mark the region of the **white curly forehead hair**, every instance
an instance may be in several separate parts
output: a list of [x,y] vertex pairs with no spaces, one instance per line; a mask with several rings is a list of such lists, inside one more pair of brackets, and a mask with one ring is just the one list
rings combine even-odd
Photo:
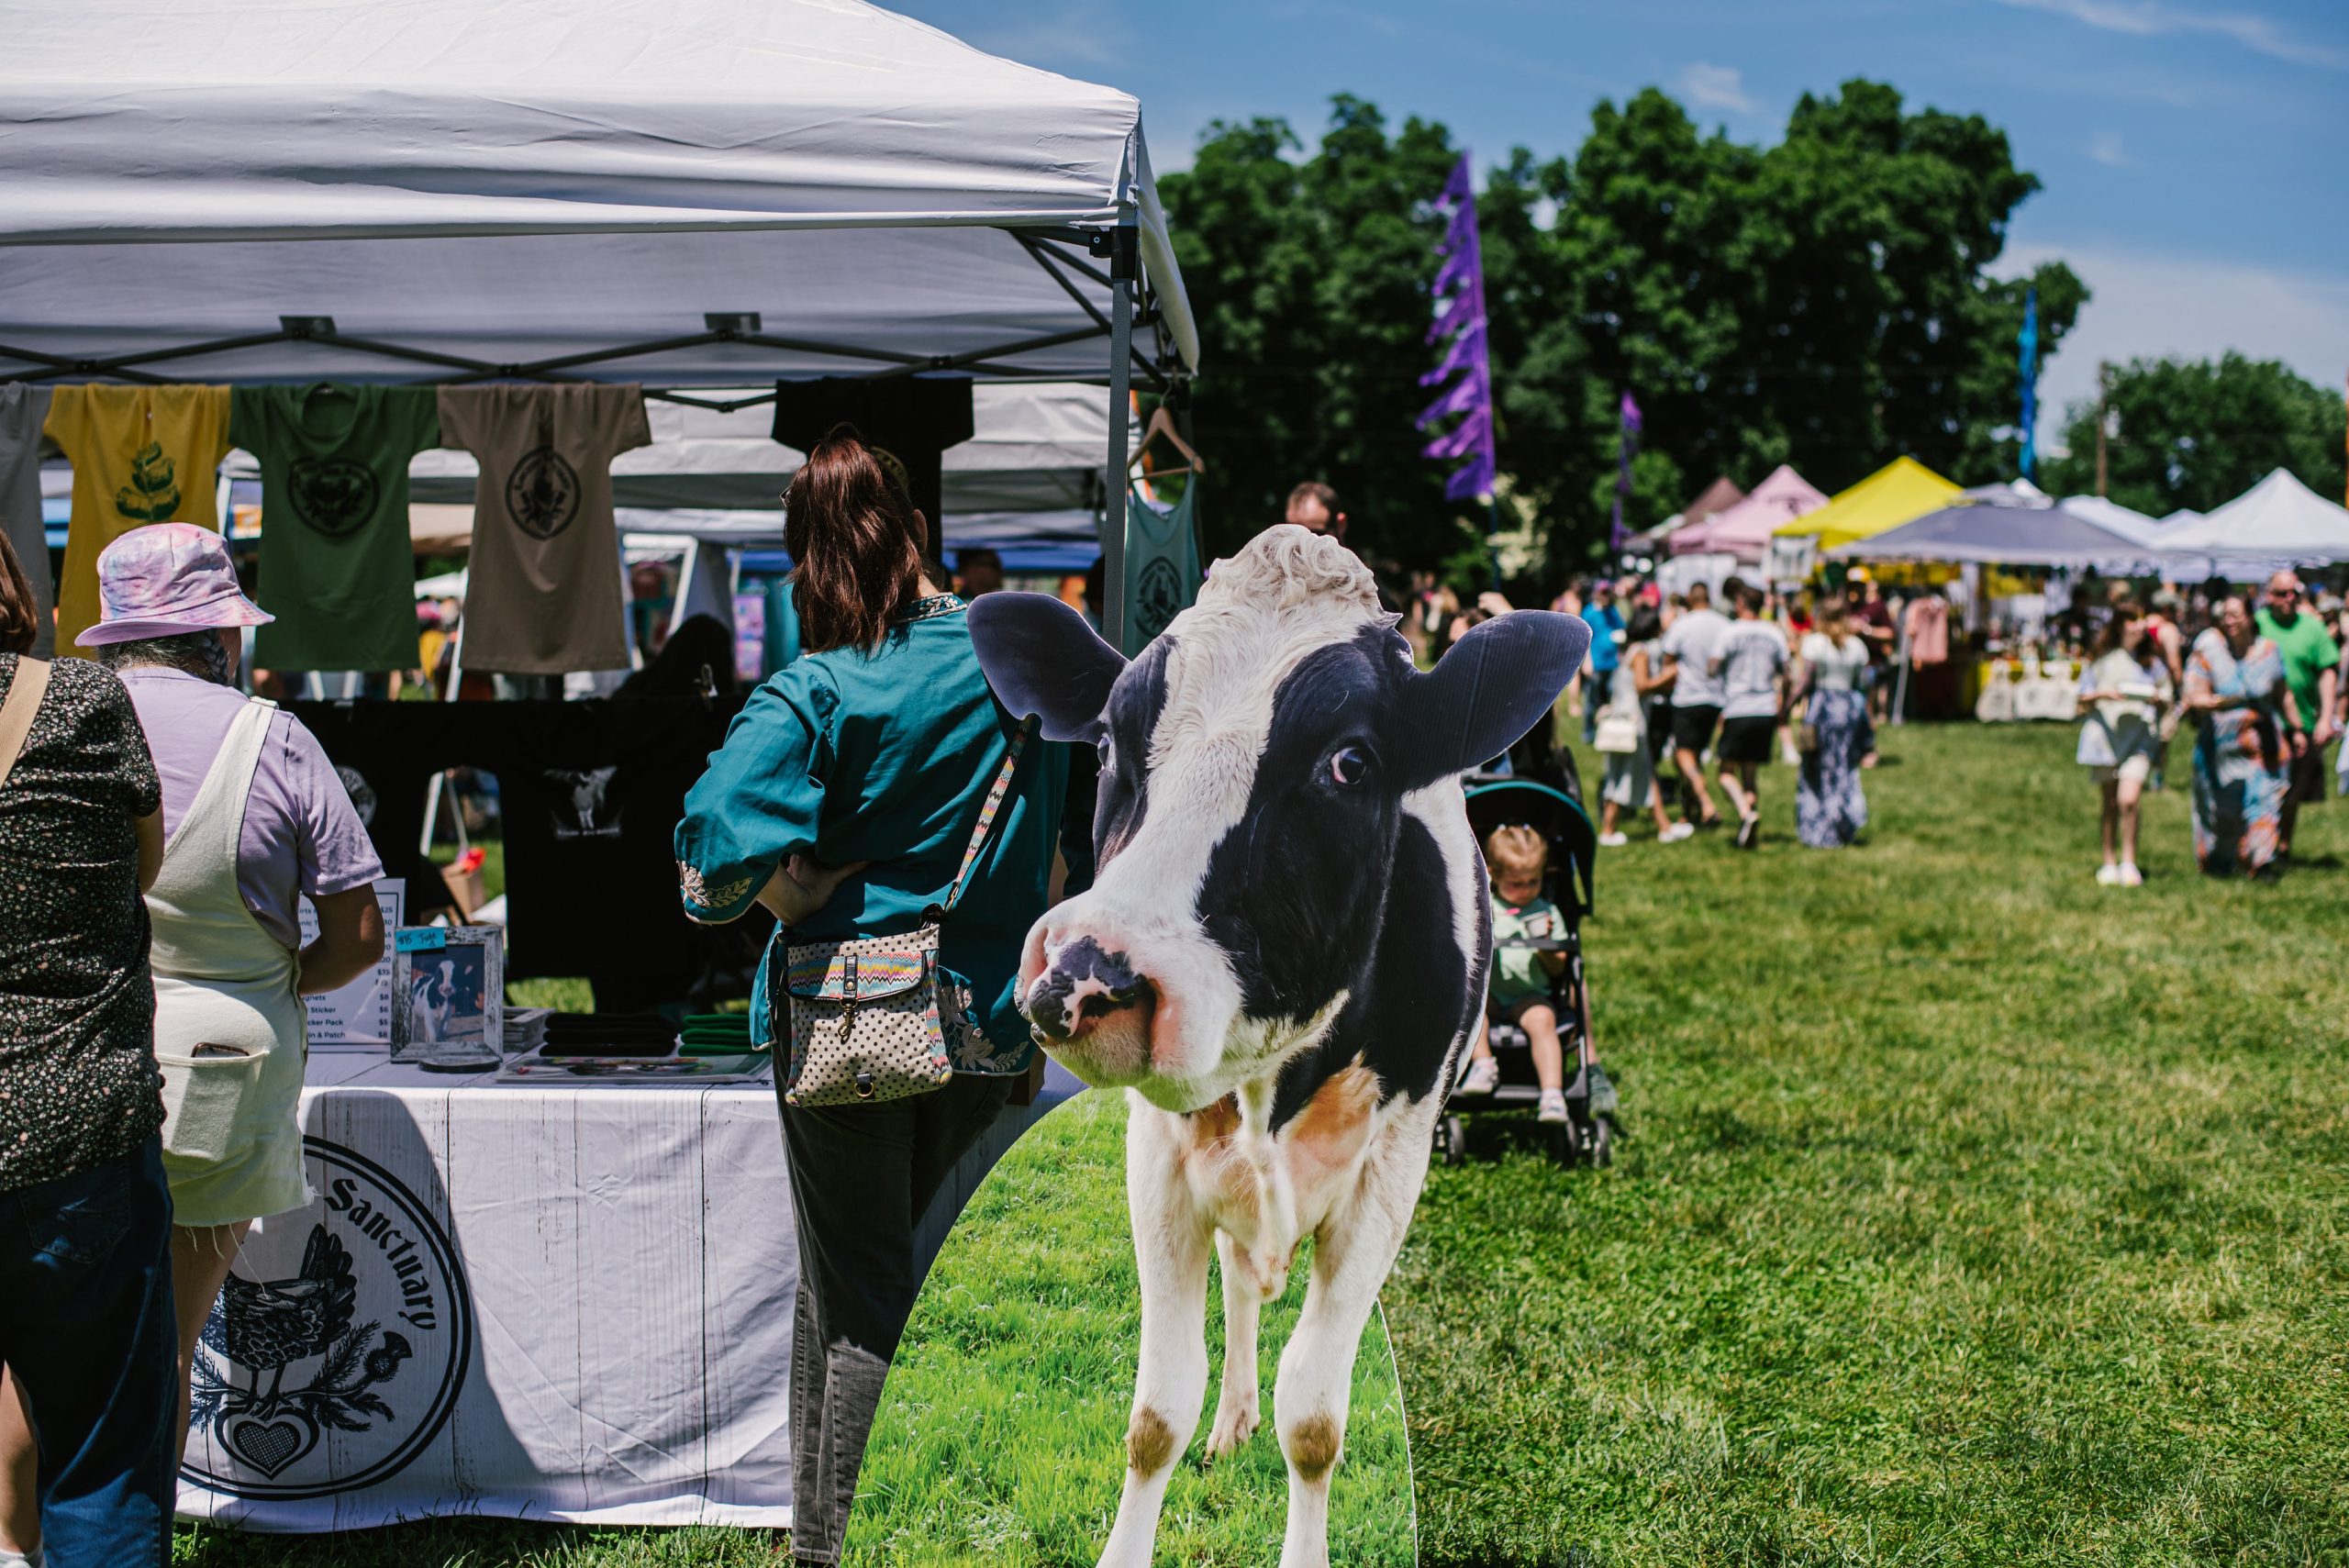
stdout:
[[1286,608],[1316,602],[1343,606],[1385,619],[1373,574],[1358,558],[1335,538],[1286,522],[1264,529],[1232,557],[1215,561],[1197,599],[1198,606],[1236,608]]

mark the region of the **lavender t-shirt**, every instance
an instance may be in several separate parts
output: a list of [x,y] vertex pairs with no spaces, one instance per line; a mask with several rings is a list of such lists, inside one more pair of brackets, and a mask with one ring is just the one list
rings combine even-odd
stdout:
[[[343,784],[315,738],[288,714],[280,711],[273,718],[255,773],[239,841],[239,886],[245,902],[265,930],[291,951],[300,947],[296,895],[323,896],[370,885],[384,870]],[[177,671],[150,666],[122,672],[161,782],[163,822],[167,843],[193,802],[247,698],[240,692]]]

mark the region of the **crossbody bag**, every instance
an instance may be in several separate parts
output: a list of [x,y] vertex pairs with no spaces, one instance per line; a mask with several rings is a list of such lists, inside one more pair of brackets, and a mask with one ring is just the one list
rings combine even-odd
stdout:
[[49,663],[19,655],[9,691],[5,698],[0,698],[0,784],[5,784],[30,732],[49,681]]
[[783,1098],[796,1107],[886,1101],[936,1091],[947,1083],[953,1072],[942,1018],[959,1031],[967,1026],[960,988],[939,965],[941,928],[955,908],[999,811],[1028,737],[1025,722],[1010,741],[952,884],[942,902],[926,910],[923,926],[909,933],[786,946],[785,979],[790,1054]]

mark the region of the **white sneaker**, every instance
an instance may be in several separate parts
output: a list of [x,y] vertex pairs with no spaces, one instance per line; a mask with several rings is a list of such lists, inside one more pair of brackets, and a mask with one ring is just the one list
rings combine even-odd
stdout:
[[1597,841],[1599,846],[1611,848],[1627,846],[1629,842],[1628,836],[1620,831],[1598,835]]
[[1564,1123],[1570,1120],[1563,1090],[1542,1090],[1540,1095],[1536,1118],[1542,1123]]
[[1499,1080],[1497,1060],[1487,1057],[1473,1059],[1467,1073],[1454,1092],[1456,1095],[1466,1097],[1487,1097],[1496,1092]]
[[1658,842],[1668,844],[1683,841],[1693,837],[1697,830],[1693,824],[1684,821],[1675,823],[1658,834]]
[[0,1547],[0,1568],[43,1568],[44,1560],[41,1549],[36,1548],[29,1553],[21,1553],[7,1548]]
[[2117,864],[2107,863],[2099,867],[2097,875],[2097,881],[2101,885],[2120,885],[2121,881],[2121,869]]
[[2143,886],[2144,879],[2142,873],[2138,867],[2132,862],[2122,862],[2118,868],[2118,882],[2120,885],[2130,887]]

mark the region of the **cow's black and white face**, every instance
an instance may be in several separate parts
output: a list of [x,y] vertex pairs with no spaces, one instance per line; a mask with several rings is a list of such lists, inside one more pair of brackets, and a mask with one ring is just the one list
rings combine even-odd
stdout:
[[1317,1037],[1362,983],[1390,897],[1449,898],[1448,889],[1393,886],[1397,825],[1416,791],[1448,790],[1458,810],[1457,773],[1504,750],[1548,709],[1587,647],[1587,628],[1573,617],[1525,611],[1475,628],[1428,674],[1418,673],[1364,568],[1334,539],[1283,525],[1216,566],[1197,602],[1129,666],[1073,613],[1046,595],[991,595],[973,602],[969,625],[991,684],[1013,712],[1041,714],[1046,737],[1099,745],[1103,766],[1095,823],[1099,869],[1094,887],[1049,911],[1030,933],[1019,977],[1020,1003],[1049,1051],[1088,1084],[1132,1086],[1171,1110],[1205,1106]]

